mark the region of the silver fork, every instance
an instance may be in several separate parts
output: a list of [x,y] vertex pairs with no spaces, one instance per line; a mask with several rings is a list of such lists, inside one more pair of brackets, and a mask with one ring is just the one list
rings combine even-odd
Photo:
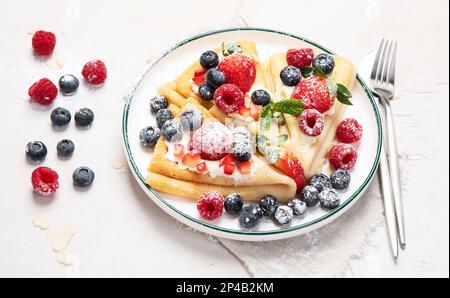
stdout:
[[390,104],[390,100],[393,100],[395,92],[395,77],[397,46],[397,42],[395,42],[383,39],[378,49],[371,74],[371,81],[373,92],[378,98],[385,111],[385,117],[387,141],[387,153],[389,168],[391,179],[393,197],[400,245],[403,249],[406,244],[404,219],[402,199],[398,159],[398,155],[395,130],[393,113]]

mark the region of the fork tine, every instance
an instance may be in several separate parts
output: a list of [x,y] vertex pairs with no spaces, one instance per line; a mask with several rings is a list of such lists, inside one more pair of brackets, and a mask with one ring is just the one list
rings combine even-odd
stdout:
[[387,81],[388,79],[388,83],[394,85],[395,83],[396,62],[397,50],[397,42],[395,42],[393,48],[393,52],[391,58],[390,66]]
[[381,76],[381,83],[384,84],[388,84],[388,80],[387,78],[391,64],[392,58],[393,47],[393,43],[392,41],[388,41],[387,44],[387,52],[385,57],[384,62],[383,72]]
[[385,43],[380,61],[379,69],[377,73],[377,82],[379,83],[383,83],[383,75],[384,75],[387,64],[386,61],[388,60],[387,57],[388,52],[390,44],[389,40],[385,40]]
[[371,76],[371,80],[376,80],[378,70],[379,70],[380,61],[381,55],[384,45],[385,40],[383,39],[382,39],[378,48],[374,63],[372,69]]

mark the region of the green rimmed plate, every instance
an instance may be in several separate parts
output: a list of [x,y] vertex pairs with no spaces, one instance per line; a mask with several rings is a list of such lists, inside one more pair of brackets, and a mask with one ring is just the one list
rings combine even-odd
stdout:
[[346,117],[355,117],[364,126],[364,139],[358,147],[359,158],[357,166],[352,172],[352,182],[350,186],[342,195],[342,203],[337,209],[330,211],[319,207],[309,209],[306,215],[301,218],[296,218],[289,227],[280,227],[274,224],[272,220],[266,218],[255,229],[249,230],[242,229],[239,225],[238,220],[226,214],[214,221],[203,220],[198,214],[195,202],[158,192],[145,183],[146,168],[151,158],[151,151],[142,148],[139,143],[139,132],[145,126],[156,123],[149,111],[149,98],[156,93],[157,87],[177,76],[183,69],[192,63],[205,50],[215,48],[224,41],[249,40],[256,42],[262,62],[272,54],[285,51],[290,48],[313,47],[323,52],[332,53],[331,51],[316,43],[298,36],[274,30],[257,28],[237,28],[209,32],[192,37],[177,44],[164,53],[150,65],[137,85],[130,93],[124,108],[122,121],[123,139],[126,154],[132,173],[143,190],[153,201],[167,213],[183,223],[197,230],[220,237],[239,240],[252,241],[263,241],[287,238],[299,235],[316,229],[332,221],[341,215],[353,205],[362,195],[374,177],[380,156],[382,137],[380,115],[375,101],[363,80],[358,75],[356,87],[352,90],[353,96],[352,101],[354,105],[346,110]]

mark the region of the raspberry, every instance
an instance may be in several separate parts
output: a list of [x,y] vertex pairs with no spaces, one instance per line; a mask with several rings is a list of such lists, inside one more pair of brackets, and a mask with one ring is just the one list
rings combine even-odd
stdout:
[[228,114],[238,112],[240,108],[245,105],[245,101],[244,94],[239,88],[239,87],[233,84],[224,84],[217,89],[214,94],[214,100],[217,107],[224,112]]
[[37,167],[32,173],[31,180],[33,188],[36,192],[44,196],[48,196],[52,194],[57,190],[59,186],[58,179],[59,178],[57,173],[51,169],[47,167]]
[[229,56],[223,59],[218,65],[218,69],[225,74],[226,79],[227,83],[236,85],[240,88],[242,92],[246,93],[250,90],[256,78],[256,70],[255,61],[250,57],[244,54],[238,53]]
[[214,190],[210,192],[206,193],[201,196],[197,203],[197,208],[199,213],[203,218],[208,220],[212,220],[216,219],[222,215],[223,209],[223,203],[224,199],[222,195]]
[[53,103],[57,95],[58,91],[57,87],[48,79],[44,78],[34,83],[29,89],[28,93],[31,98],[37,102],[42,105],[49,105]]
[[35,32],[32,39],[32,46],[36,54],[42,56],[48,56],[52,54],[54,50],[56,42],[56,38],[54,33],[40,30],[40,31]]
[[107,77],[107,70],[105,64],[100,60],[92,60],[85,64],[82,70],[82,74],[85,79],[90,83],[96,85],[103,84]]
[[316,76],[311,77],[302,81],[295,87],[291,97],[301,100],[305,105],[305,109],[317,109],[320,113],[324,113],[329,110],[334,103],[336,97],[331,97],[329,92],[327,80],[324,78]]
[[336,136],[337,140],[343,143],[354,143],[360,141],[363,135],[363,129],[361,125],[355,119],[351,118],[347,118],[342,121],[339,125],[336,130]]
[[358,155],[355,149],[351,145],[345,144],[337,144],[332,147],[329,153],[328,158],[331,165],[336,169],[351,170],[355,166],[357,159]]
[[230,130],[225,126],[221,123],[217,121],[211,121],[203,124],[201,128],[194,132],[193,137],[192,146],[194,151],[200,152],[202,159],[207,160],[220,160],[230,152],[232,143],[232,134]]
[[294,180],[297,185],[297,193],[301,192],[306,185],[307,185],[307,181],[304,172],[304,170],[299,160],[293,156],[288,154],[279,159],[277,163],[277,167],[284,173]]
[[309,136],[313,136],[314,137],[319,135],[322,133],[324,126],[324,119],[322,115],[318,110],[314,109],[307,109],[302,112],[302,113],[299,118],[299,126],[301,131],[305,134]]
[[310,66],[312,62],[314,57],[314,53],[312,49],[310,48],[303,48],[301,49],[290,49],[287,51],[286,58],[288,65],[293,66],[299,68]]

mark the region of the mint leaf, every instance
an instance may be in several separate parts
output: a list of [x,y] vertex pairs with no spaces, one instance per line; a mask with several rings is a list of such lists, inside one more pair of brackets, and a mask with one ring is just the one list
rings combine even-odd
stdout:
[[273,111],[283,113],[299,116],[303,111],[303,107],[304,105],[302,101],[289,99],[288,100],[284,100],[274,103],[272,106]]
[[323,72],[323,71],[318,68],[314,68],[313,73],[316,77],[317,76],[325,78],[329,77]]
[[261,118],[265,118],[271,109],[271,105],[269,105],[271,104],[267,105],[262,109],[261,110],[259,114],[260,119]]
[[312,75],[314,71],[314,68],[312,67],[304,67],[300,69],[302,77],[306,78]]
[[285,143],[288,139],[288,135],[286,134],[282,134],[278,136],[277,141],[277,145],[281,145]]
[[262,130],[266,130],[270,128],[270,124],[271,124],[273,113],[272,109],[268,109],[268,110],[264,117],[262,118],[260,118],[260,127]]
[[351,98],[352,96],[349,90],[343,85],[338,83],[337,86],[337,92],[348,98]]
[[342,104],[349,105],[353,105],[352,103],[349,99],[349,98],[345,96],[338,92],[336,98],[337,96],[338,101],[342,103]]

